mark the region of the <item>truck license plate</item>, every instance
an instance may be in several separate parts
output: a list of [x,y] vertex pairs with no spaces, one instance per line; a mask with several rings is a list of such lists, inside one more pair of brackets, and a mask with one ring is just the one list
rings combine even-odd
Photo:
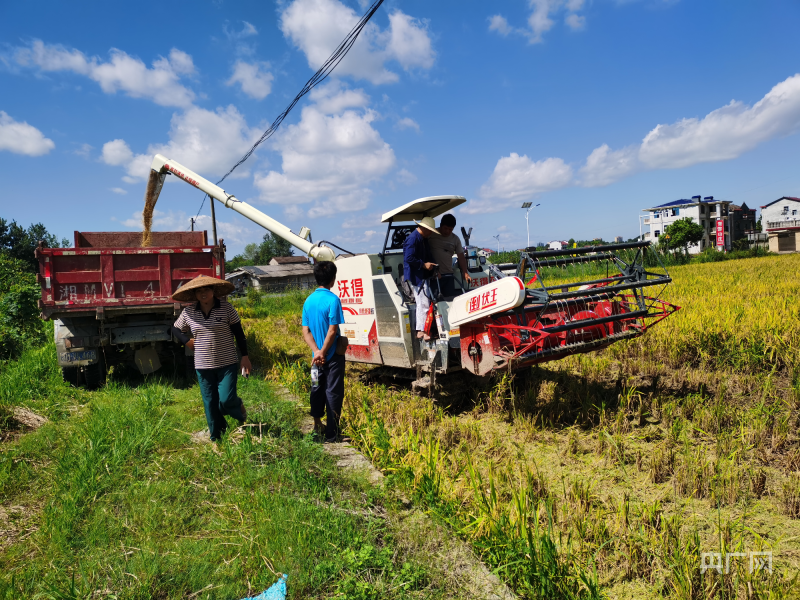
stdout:
[[95,350],[84,350],[86,351],[66,352],[61,354],[61,362],[74,362],[90,360],[96,360],[97,355]]

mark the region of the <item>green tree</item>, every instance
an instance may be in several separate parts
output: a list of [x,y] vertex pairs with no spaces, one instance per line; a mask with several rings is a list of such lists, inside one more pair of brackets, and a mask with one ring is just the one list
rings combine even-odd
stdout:
[[277,236],[272,235],[268,232],[266,232],[254,258],[256,265],[267,265],[272,258],[282,256],[293,256],[293,247],[289,242]]
[[26,346],[41,343],[45,337],[45,326],[39,315],[38,302],[41,291],[34,275],[25,261],[13,258],[4,253],[0,253],[0,360],[6,360],[18,356]]
[[9,222],[0,217],[0,253],[12,258],[23,261],[27,266],[27,270],[34,273],[38,271],[38,263],[34,256],[34,252],[39,241],[44,241],[48,247],[61,247],[55,235],[49,233],[42,223],[32,224],[26,229],[13,221]]
[[702,240],[704,233],[703,227],[690,217],[685,217],[674,222],[665,229],[664,233],[659,241],[659,245],[663,245],[666,249],[673,250],[683,249],[684,253],[688,255],[688,249],[690,245],[699,243]]
[[264,236],[260,244],[251,243],[246,245],[242,254],[237,255],[230,261],[226,262],[226,271],[231,272],[243,266],[257,266],[267,265],[271,259],[277,256],[293,256],[293,247],[289,242],[267,232]]

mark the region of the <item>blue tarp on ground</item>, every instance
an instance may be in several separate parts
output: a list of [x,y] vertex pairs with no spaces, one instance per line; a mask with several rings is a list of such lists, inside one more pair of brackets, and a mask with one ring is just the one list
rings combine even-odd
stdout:
[[285,600],[287,592],[286,580],[288,576],[284,573],[280,579],[268,589],[257,596],[252,598],[241,600]]

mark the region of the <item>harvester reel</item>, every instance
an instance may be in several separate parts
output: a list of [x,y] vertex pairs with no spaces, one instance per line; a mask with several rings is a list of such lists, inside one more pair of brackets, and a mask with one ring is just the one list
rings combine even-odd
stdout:
[[[671,279],[647,241],[594,247],[524,253],[514,275],[521,281],[528,281],[523,304],[514,309],[483,316],[461,326],[462,366],[478,375],[486,375],[489,371],[509,367],[513,369],[604,348],[615,342],[640,337],[648,329],[680,308],[658,298]],[[655,286],[662,286],[655,296],[647,295]]]

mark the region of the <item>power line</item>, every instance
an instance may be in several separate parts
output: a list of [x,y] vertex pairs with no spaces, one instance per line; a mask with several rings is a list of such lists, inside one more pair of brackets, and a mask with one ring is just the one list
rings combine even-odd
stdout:
[[[364,28],[380,6],[384,0],[375,0],[367,11],[356,24],[349,33],[315,74],[310,78],[288,106],[273,122],[270,126],[244,155],[216,184],[220,184],[237,168],[246,161],[261,144],[271,137],[298,102],[315,87],[326,79],[347,54]],[[197,217],[202,209],[207,195],[205,195],[196,216]]]

